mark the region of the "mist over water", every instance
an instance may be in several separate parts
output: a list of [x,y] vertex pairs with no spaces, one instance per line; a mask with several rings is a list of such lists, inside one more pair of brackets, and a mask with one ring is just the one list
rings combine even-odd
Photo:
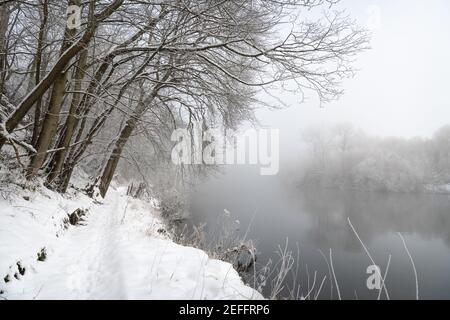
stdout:
[[[255,167],[226,167],[224,174],[206,180],[190,194],[192,219],[197,223],[205,222],[212,226],[226,208],[240,223],[240,232],[245,233],[250,224],[248,238],[256,240],[259,253],[257,262],[263,265],[270,259],[277,261],[277,246],[283,246],[288,238],[290,248],[295,252],[297,243],[300,249],[300,281],[304,290],[316,270],[318,282],[327,277],[319,298],[337,298],[335,288],[332,295],[328,267],[319,250],[327,255],[332,249],[334,266],[343,299],[376,299],[379,291],[367,289],[367,267],[372,264],[348,223],[349,217],[383,274],[390,254],[391,262],[385,282],[391,299],[414,299],[416,294],[414,271],[407,253],[398,234],[402,234],[416,266],[421,299],[450,299],[450,196],[445,194],[432,194],[427,192],[427,184],[450,185],[449,137],[446,133],[438,137],[437,130],[448,124],[450,99],[443,92],[449,70],[450,37],[440,38],[441,30],[449,30],[449,20],[442,17],[450,12],[449,1],[437,1],[431,6],[422,2],[376,0],[369,6],[365,2],[351,3],[353,13],[360,24],[368,23],[370,14],[376,13],[377,24],[372,26],[371,50],[363,53],[356,60],[359,70],[355,77],[344,82],[345,94],[337,100],[324,105],[310,92],[280,92],[279,97],[289,108],[274,111],[262,110],[256,114],[264,127],[280,129],[280,172],[277,176],[261,177]],[[335,132],[324,138],[319,133],[309,146],[302,141],[302,134],[312,126],[319,131],[327,131],[339,123],[347,123],[362,138],[349,153],[334,151],[320,160],[321,147],[329,148],[329,142],[337,140]],[[345,164],[348,168],[350,184],[340,179]],[[309,170],[313,179],[305,181],[305,170]],[[263,96],[266,102],[276,104],[276,99]],[[317,154],[305,162],[314,148]],[[344,7],[351,2],[341,2]],[[418,38],[423,43],[417,47]],[[375,180],[375,185],[367,186]]]
[[[316,270],[318,282],[327,277],[319,299],[337,298],[336,290],[331,297],[330,279],[327,265],[319,250],[327,255],[332,248],[334,267],[342,297],[348,299],[376,299],[379,291],[367,289],[366,283],[368,276],[365,269],[372,264],[346,221],[349,217],[383,274],[390,253],[392,256],[386,283],[391,299],[415,299],[415,280],[412,266],[397,232],[401,232],[413,257],[418,274],[420,299],[446,299],[450,298],[450,206],[450,196],[437,194],[369,192],[308,189],[299,188],[283,175],[265,177],[259,175],[256,167],[226,167],[224,174],[208,179],[190,194],[190,211],[194,223],[206,222],[208,226],[213,226],[225,209],[231,212],[231,216],[239,221],[241,235],[248,232],[248,238],[255,241],[258,252],[258,263],[264,266],[270,259],[278,261],[277,247],[285,245],[287,239],[291,249],[295,252],[300,248],[299,271],[298,279],[305,290],[308,279],[311,283],[313,275]],[[287,278],[287,284],[293,279]]]

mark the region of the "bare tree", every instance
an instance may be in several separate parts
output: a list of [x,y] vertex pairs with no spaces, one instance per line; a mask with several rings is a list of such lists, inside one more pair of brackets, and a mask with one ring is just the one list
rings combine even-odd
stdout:
[[7,39],[6,39],[10,14],[9,7],[6,3],[5,5],[0,6],[0,105],[3,96],[4,84],[6,73],[7,49]]
[[[66,46],[70,36],[66,38],[66,40],[61,47],[61,53],[59,58],[55,64],[47,74],[18,105],[2,126],[0,133],[0,149],[6,141],[8,134],[16,128],[16,127],[32,107],[35,102],[48,90],[50,86],[57,84],[58,93],[63,86],[65,77],[64,70],[74,56],[78,53],[89,43],[98,27],[100,22],[108,17],[122,4],[124,0],[115,0],[108,6],[98,13],[94,13],[95,1],[91,0],[89,6],[90,15],[86,30],[79,39],[71,44]],[[30,166],[29,175],[33,176],[36,173],[38,164],[43,162],[42,156],[38,155]],[[54,134],[53,125],[56,115],[52,115],[48,121],[52,126],[41,133],[47,133],[47,130]],[[59,96],[55,96],[53,104],[56,112],[60,101]],[[52,134],[45,134],[46,137],[42,139],[43,150],[47,145],[48,136]],[[67,35],[72,33],[68,30]],[[69,3],[73,2],[69,0]]]
[[[70,29],[58,22],[55,12],[65,11],[65,5],[49,0],[38,0],[22,5],[17,16],[23,17],[26,28],[9,23],[4,33],[38,34],[27,43],[18,40],[11,45],[15,50],[6,50],[5,55],[18,66],[7,81],[25,92],[22,98],[11,101],[7,93],[8,108],[3,108],[5,115],[0,128],[0,148],[6,143],[21,146],[31,155],[26,175],[32,179],[44,168],[48,185],[64,192],[68,186],[74,167],[91,155],[103,154],[105,158],[93,187],[99,185],[101,194],[105,195],[128,142],[135,136],[163,127],[169,131],[180,125],[192,127],[193,121],[203,121],[206,127],[218,124],[228,127],[236,127],[243,121],[254,121],[254,107],[258,104],[266,106],[265,102],[256,100],[256,94],[261,90],[272,90],[293,83],[298,90],[313,89],[324,103],[336,98],[342,93],[339,86],[341,79],[353,75],[352,62],[354,55],[366,48],[368,37],[364,30],[358,29],[353,21],[344,14],[330,10],[335,0],[219,1],[168,0],[163,2],[128,0],[112,0],[107,2],[68,0],[66,4],[82,6],[85,15],[80,30]],[[321,6],[327,9],[325,17],[316,21],[306,21],[299,12]],[[23,129],[31,138],[18,134]],[[34,105],[34,117],[27,116]],[[29,89],[23,90],[23,83],[28,83]]]

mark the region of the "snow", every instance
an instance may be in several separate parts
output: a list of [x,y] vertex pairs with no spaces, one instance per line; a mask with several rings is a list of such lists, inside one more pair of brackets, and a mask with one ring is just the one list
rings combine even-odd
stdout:
[[425,185],[425,191],[428,192],[433,193],[437,193],[450,194],[450,184],[437,185],[427,184],[429,185]]
[[[251,288],[244,285],[238,274],[229,263],[209,258],[205,252],[194,248],[181,246],[172,241],[159,216],[159,211],[148,203],[125,196],[125,188],[111,189],[103,203],[94,202],[86,196],[79,193],[63,196],[43,188],[33,192],[20,192],[8,200],[0,200],[0,298],[7,299],[262,299],[261,295]],[[90,210],[82,225],[65,227],[63,219],[78,208]],[[37,255],[44,247],[47,254],[45,261],[38,261]],[[26,270],[21,276],[17,263]],[[8,274],[10,282],[3,281]]]

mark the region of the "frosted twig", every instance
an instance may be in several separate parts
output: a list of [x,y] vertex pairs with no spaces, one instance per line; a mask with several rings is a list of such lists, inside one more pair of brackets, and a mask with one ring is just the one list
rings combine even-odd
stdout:
[[317,292],[314,298],[314,300],[317,300],[319,295],[320,295],[322,288],[327,276],[325,275]]
[[336,289],[337,291],[339,300],[342,300],[341,297],[340,291],[336,276],[334,270],[332,258],[332,250],[330,247],[329,251],[330,265],[334,280],[335,280]]
[[310,288],[308,293],[307,294],[304,298],[305,300],[308,299],[313,290],[314,290],[316,281],[317,271],[314,272],[313,282],[311,288]]
[[[350,226],[352,230],[361,244],[366,253],[371,261],[373,265],[377,266],[377,265],[371,255],[367,248],[361,239],[356,230],[352,224],[349,217],[347,219]],[[386,298],[389,300],[390,298],[388,293],[387,288],[385,284],[383,279],[381,279],[382,281],[382,285],[380,288],[380,292],[384,287],[384,290],[386,294]]]
[[400,232],[398,232],[398,234],[402,241],[405,249],[408,255],[412,265],[415,277],[416,295],[416,300],[419,300],[419,294],[418,279],[417,272],[416,270],[414,261],[408,249],[405,241],[404,238]]
[[328,267],[329,274],[330,280],[330,298],[332,301],[333,297],[333,279],[330,265],[327,258],[321,249],[319,249],[320,254],[321,254],[325,261]]
[[[386,270],[384,275],[382,279],[382,287],[383,287],[385,283],[386,276],[387,276],[390,264],[391,258],[391,254],[389,254],[388,259],[387,265],[386,266]],[[381,294],[383,288],[380,289],[382,290],[379,290],[378,297],[377,299],[380,300]]]

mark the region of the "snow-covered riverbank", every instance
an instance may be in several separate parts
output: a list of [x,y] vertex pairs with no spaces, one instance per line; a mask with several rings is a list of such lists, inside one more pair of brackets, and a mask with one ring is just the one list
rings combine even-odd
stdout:
[[[6,200],[0,199],[0,299],[261,299],[261,294],[243,284],[238,274],[230,264],[209,258],[205,252],[194,248],[181,246],[171,241],[159,216],[159,212],[148,203],[125,196],[125,188],[118,188],[110,191],[102,203],[95,203],[88,197],[80,193],[74,193],[64,196],[43,188],[33,192],[24,190]],[[66,218],[78,208],[86,210],[85,220],[73,226]]]
[[433,185],[429,184],[424,187],[425,191],[426,192],[431,193],[446,194],[450,194],[450,184],[438,185]]

